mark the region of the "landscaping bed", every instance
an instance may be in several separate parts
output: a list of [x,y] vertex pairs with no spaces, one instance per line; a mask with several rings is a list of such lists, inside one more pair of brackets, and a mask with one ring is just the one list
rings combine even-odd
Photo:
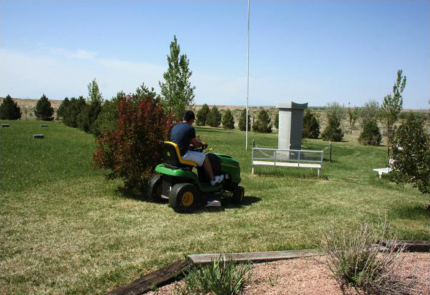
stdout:
[[[264,263],[254,264],[251,277],[244,289],[242,294],[250,295],[271,294],[276,295],[283,294],[296,295],[302,294],[313,295],[311,294],[320,295],[329,294],[331,295],[342,294],[340,287],[325,265],[323,264],[325,257],[312,257],[308,258],[303,258],[286,260]],[[399,256],[402,261],[402,266],[396,273],[405,282],[415,282],[411,294],[430,294],[430,253],[404,253]],[[180,281],[169,284],[146,294],[175,294],[175,286],[183,283]],[[353,288],[348,292],[353,294]]]

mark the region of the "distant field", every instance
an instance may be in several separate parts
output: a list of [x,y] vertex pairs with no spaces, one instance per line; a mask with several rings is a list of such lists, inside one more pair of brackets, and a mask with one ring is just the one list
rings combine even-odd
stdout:
[[[387,160],[386,147],[364,147],[357,144],[355,138],[347,135],[344,142],[333,144],[333,163],[323,162],[322,178],[317,178],[316,171],[261,167],[256,168],[257,175],[251,175],[251,150],[245,151],[245,133],[205,127],[196,129],[202,140],[209,142],[214,151],[233,156],[240,161],[246,198],[242,206],[228,205],[224,211],[216,212],[201,211],[194,214],[177,214],[166,204],[158,204],[120,195],[117,190],[122,181],[107,182],[100,171],[93,170],[90,165],[95,146],[93,137],[79,130],[66,127],[59,122],[48,122],[49,128],[40,128],[41,121],[0,121],[11,124],[9,128],[0,128],[1,200],[1,294],[101,294],[183,257],[188,254],[200,253],[262,251],[314,248],[321,236],[321,232],[334,224],[346,226],[369,222],[373,223],[386,216],[393,232],[401,239],[428,239],[428,214],[424,208],[429,199],[413,188],[397,186],[386,179],[379,179],[372,169],[386,166]],[[260,146],[277,146],[277,134],[255,134],[250,131],[250,139],[254,138]],[[320,140],[306,140],[303,144],[306,148],[322,150],[329,144]],[[34,133],[45,133],[45,139],[32,139]]]

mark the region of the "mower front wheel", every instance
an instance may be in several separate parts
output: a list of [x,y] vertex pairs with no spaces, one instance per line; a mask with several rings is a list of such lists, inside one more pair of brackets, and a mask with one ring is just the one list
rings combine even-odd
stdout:
[[173,186],[171,191],[169,195],[169,203],[172,208],[177,212],[183,213],[187,213],[191,212],[197,208],[200,202],[201,196],[199,191],[196,186],[190,183],[178,183]]
[[243,187],[239,186],[237,186],[233,191],[232,200],[234,204],[241,204],[243,201],[245,195],[245,191]]
[[165,201],[161,196],[162,194],[162,175],[160,174],[155,174],[150,180],[148,184],[148,186],[147,195],[155,202],[159,203]]

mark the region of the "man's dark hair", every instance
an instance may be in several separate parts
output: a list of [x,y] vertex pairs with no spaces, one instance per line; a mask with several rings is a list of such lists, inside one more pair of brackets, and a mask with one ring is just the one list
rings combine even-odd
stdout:
[[189,110],[185,112],[183,119],[187,122],[189,122],[191,120],[195,119],[195,115],[193,111]]

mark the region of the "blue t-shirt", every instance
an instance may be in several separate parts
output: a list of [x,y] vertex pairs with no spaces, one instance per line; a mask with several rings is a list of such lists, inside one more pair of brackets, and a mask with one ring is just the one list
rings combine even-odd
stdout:
[[171,132],[171,136],[170,141],[175,142],[179,147],[181,156],[185,155],[188,151],[191,140],[192,139],[196,137],[195,130],[191,125],[184,122],[183,122],[174,126]]

